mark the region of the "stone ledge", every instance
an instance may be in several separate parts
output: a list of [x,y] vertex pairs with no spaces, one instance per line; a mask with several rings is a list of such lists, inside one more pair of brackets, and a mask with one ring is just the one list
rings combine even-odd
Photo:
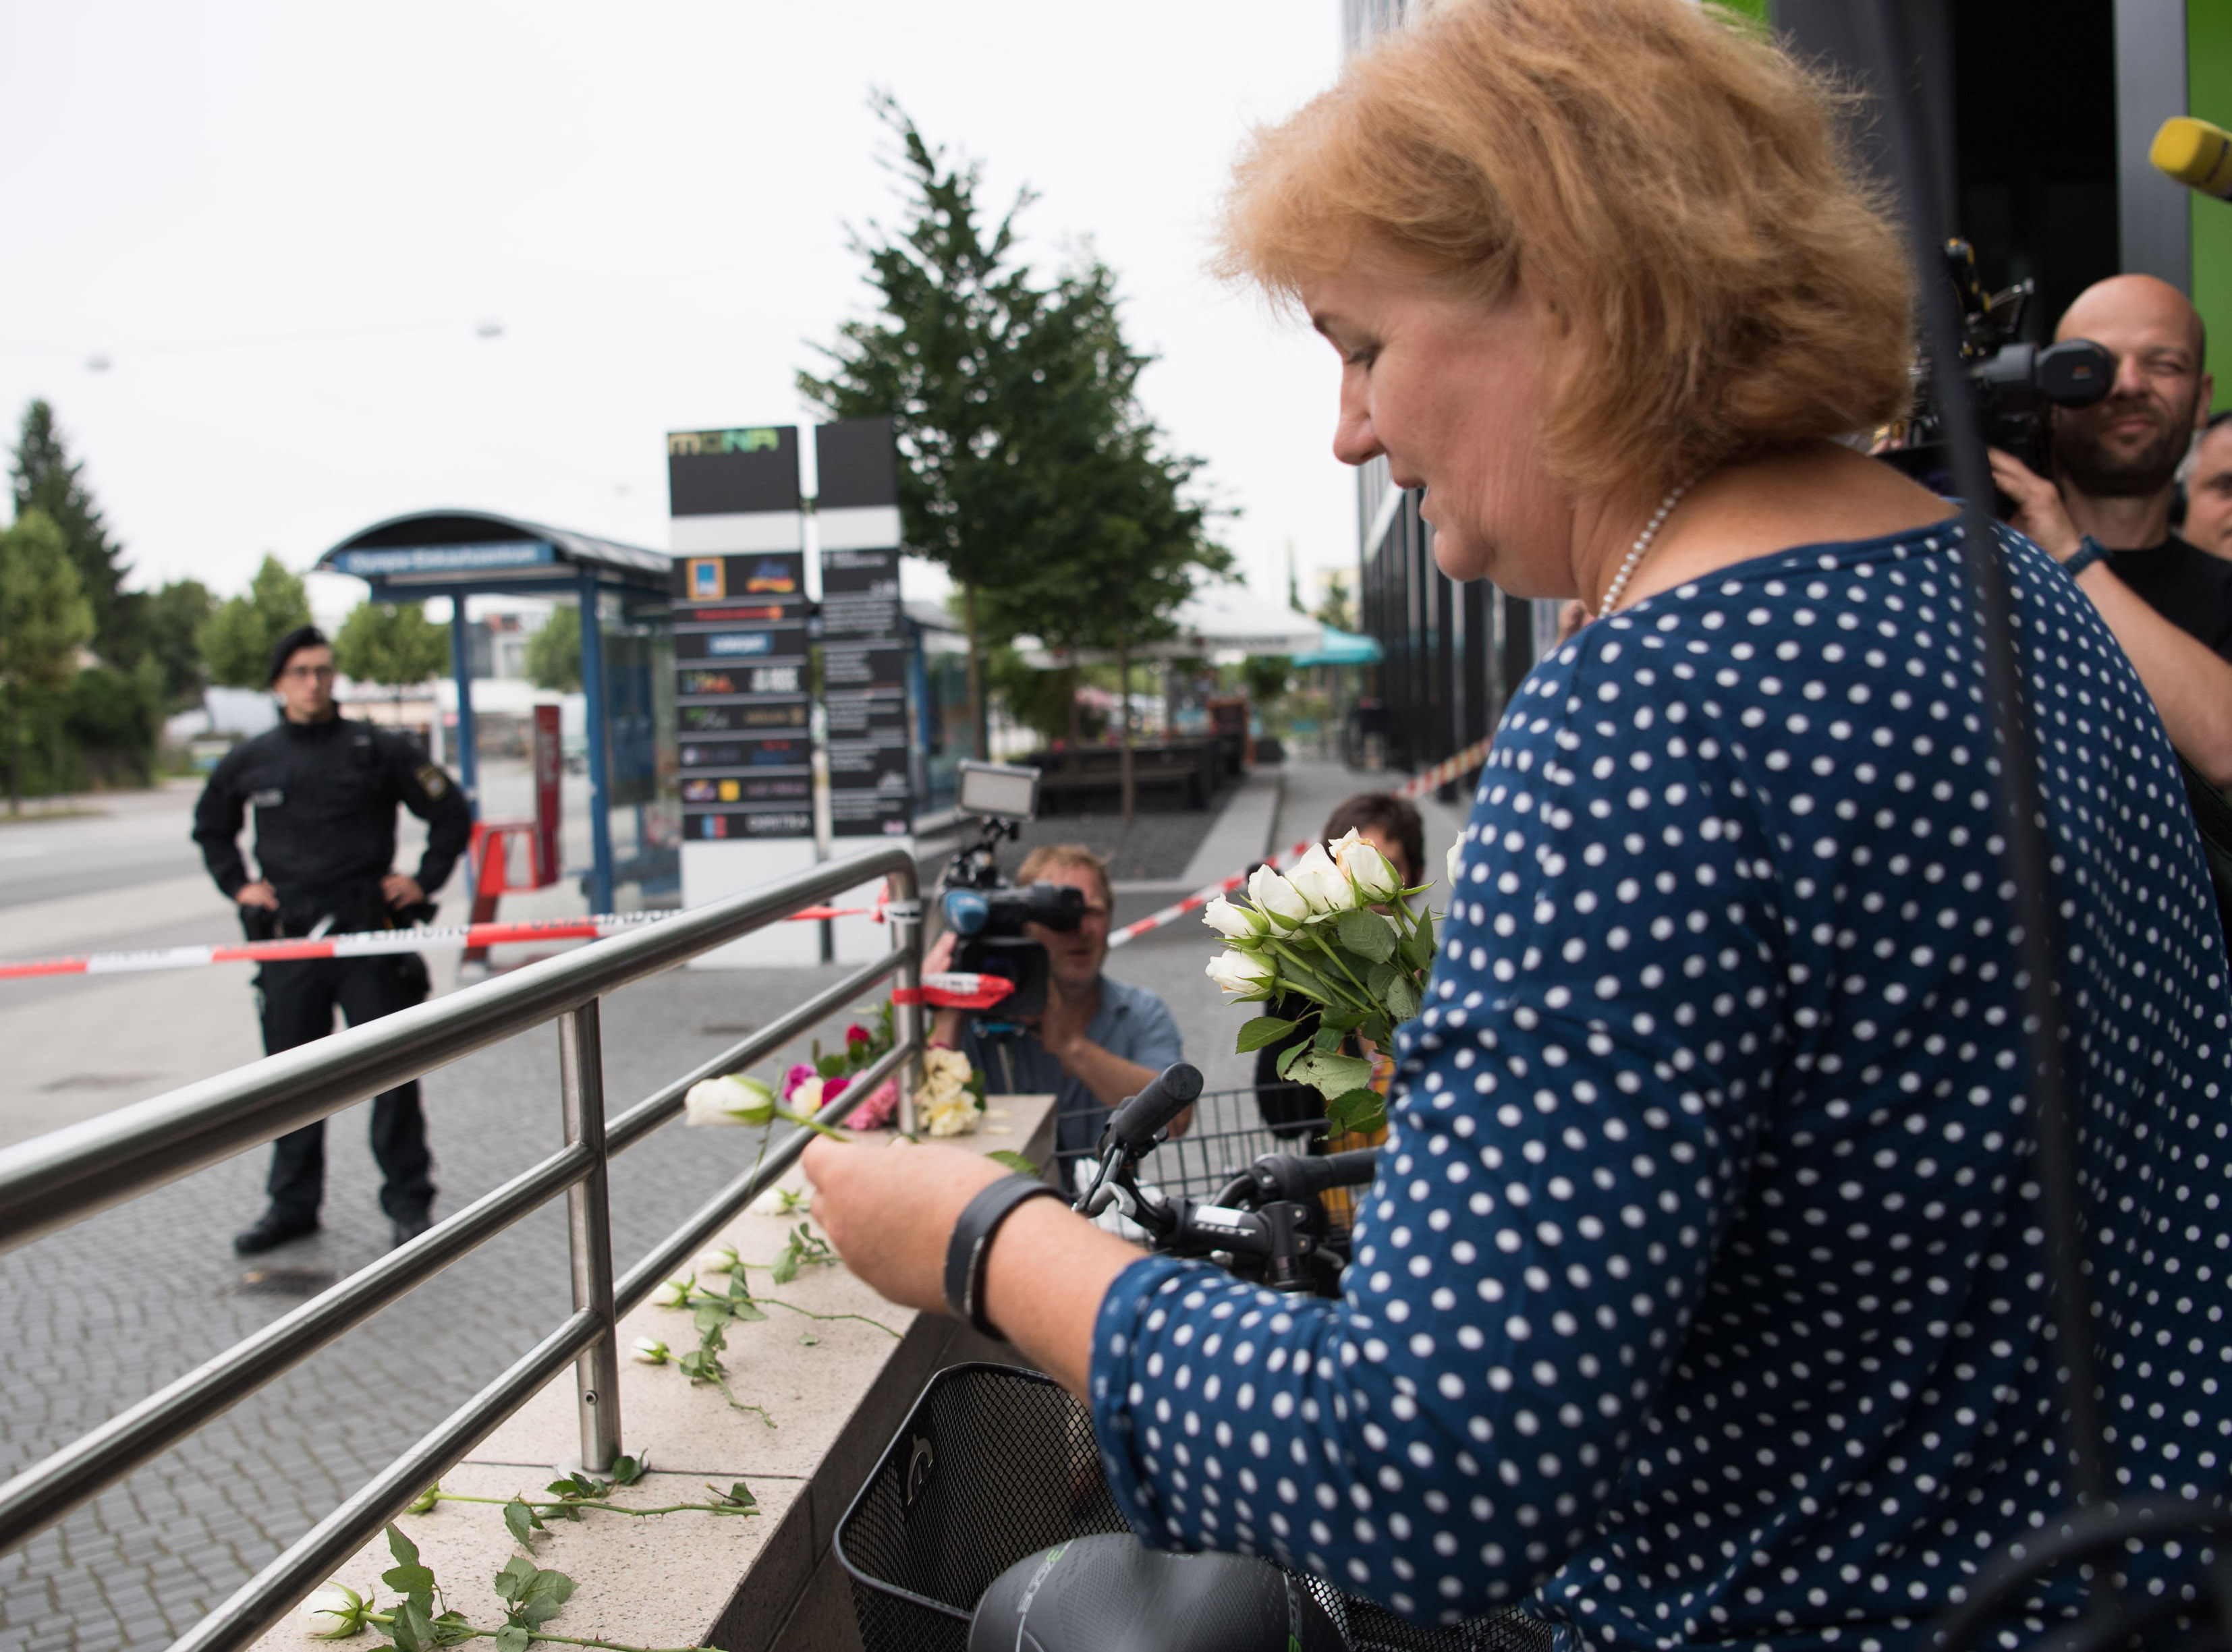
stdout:
[[[766,1321],[732,1325],[725,1358],[737,1396],[767,1407],[777,1426],[727,1405],[715,1387],[692,1384],[676,1370],[623,1359],[620,1392],[623,1449],[650,1462],[651,1474],[610,1500],[644,1507],[704,1498],[704,1484],[747,1480],[762,1512],[749,1518],[691,1513],[640,1518],[588,1510],[579,1523],[558,1521],[534,1545],[536,1565],[572,1576],[578,1589],[551,1631],[665,1649],[702,1644],[728,1652],[806,1652],[857,1648],[843,1571],[829,1552],[836,1524],[932,1373],[951,1363],[1015,1356],[941,1315],[919,1315],[885,1302],[838,1264],[809,1268],[782,1288],[755,1279],[755,1290],[819,1314],[861,1314],[899,1335],[855,1319],[815,1320],[773,1306]],[[570,1370],[548,1384],[441,1480],[444,1490],[494,1497],[539,1493],[560,1465],[579,1461],[574,1378]],[[399,1521],[442,1583],[448,1604],[483,1626],[503,1621],[491,1578],[517,1551],[496,1506],[450,1503]],[[952,1143],[988,1152],[1010,1147],[1043,1165],[1052,1163],[1053,1098],[995,1098],[984,1128]],[[772,1262],[804,1211],[782,1215],[772,1192],[717,1235],[749,1262]],[[639,1337],[656,1337],[682,1352],[697,1343],[689,1315],[645,1305],[620,1321],[623,1351]],[[393,1564],[383,1533],[336,1572],[335,1580],[366,1593]],[[305,1652],[334,1644],[313,1638],[299,1615],[258,1641],[258,1652]],[[805,1189],[795,1169],[780,1185]]]

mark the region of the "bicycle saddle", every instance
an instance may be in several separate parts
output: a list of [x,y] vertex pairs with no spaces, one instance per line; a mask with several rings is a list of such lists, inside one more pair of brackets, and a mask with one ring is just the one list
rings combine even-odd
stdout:
[[1010,1567],[990,1584],[977,1604],[968,1640],[969,1652],[1349,1652],[1346,1640],[1301,1581],[1262,1559],[1229,1554],[1186,1555],[1147,1550],[1129,1534],[1095,1534],[1039,1551]]

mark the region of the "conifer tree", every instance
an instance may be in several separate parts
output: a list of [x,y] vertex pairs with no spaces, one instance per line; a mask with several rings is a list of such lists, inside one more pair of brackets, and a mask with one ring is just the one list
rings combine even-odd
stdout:
[[36,509],[59,531],[79,577],[81,596],[89,606],[94,627],[90,645],[105,660],[127,670],[136,664],[142,650],[137,602],[121,588],[129,568],[84,480],[81,462],[72,460],[49,403],[36,398],[25,406],[11,467],[14,512],[18,520]]

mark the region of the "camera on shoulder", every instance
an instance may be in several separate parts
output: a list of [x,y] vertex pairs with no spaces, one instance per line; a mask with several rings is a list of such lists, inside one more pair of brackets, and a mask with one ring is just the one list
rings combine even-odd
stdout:
[[946,924],[958,936],[951,967],[957,971],[999,976],[1012,982],[1015,991],[998,1007],[1003,1025],[1035,1016],[1044,1009],[1050,964],[1045,947],[1024,935],[1025,925],[1036,924],[1057,932],[1074,930],[1085,917],[1085,895],[1075,888],[1044,881],[1018,889],[1003,877],[997,864],[1000,845],[1018,839],[1022,824],[1035,818],[1040,771],[1035,768],[964,761],[960,766],[957,805],[961,813],[976,818],[977,840],[957,852],[942,878],[942,905]]
[[[1924,359],[1917,371],[1912,413],[1892,427],[1881,457],[1913,479],[1943,495],[1953,494],[1950,441],[1940,383],[1950,370],[1967,379],[1972,408],[1986,444],[2008,451],[2041,476],[2050,474],[2049,413],[2053,406],[2080,408],[2093,405],[2111,393],[2118,368],[2114,354],[2095,341],[2076,338],[2045,347],[2024,341],[2019,337],[2035,284],[2028,278],[1995,295],[1983,291],[1970,243],[1956,237],[1944,243],[1943,272],[1959,299],[1963,325],[1960,360],[1950,366]],[[2001,499],[1999,515],[2006,515],[2011,502]]]

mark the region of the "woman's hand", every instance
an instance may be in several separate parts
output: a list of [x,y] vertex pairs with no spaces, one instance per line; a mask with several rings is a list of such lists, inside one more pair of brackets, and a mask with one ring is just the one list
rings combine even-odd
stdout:
[[[816,1187],[812,1212],[851,1271],[890,1300],[925,1312],[945,1313],[943,1279],[948,1244],[964,1208],[978,1190],[1009,1174],[1002,1166],[961,1149],[896,1142],[882,1149],[818,1139],[807,1149],[801,1165]],[[1086,1395],[1092,1357],[1093,1324],[1108,1286],[1141,1253],[1051,1199],[1033,1199],[1015,1209],[996,1232],[987,1261],[983,1308],[990,1320],[1024,1357],[1082,1397]]]
[[900,1138],[882,1148],[816,1140],[807,1148],[801,1165],[815,1187],[812,1214],[853,1272],[888,1299],[925,1312],[945,1312],[942,1279],[949,1237],[969,1201],[979,1189],[1010,1174],[1005,1168],[973,1152],[945,1145],[918,1145]]

